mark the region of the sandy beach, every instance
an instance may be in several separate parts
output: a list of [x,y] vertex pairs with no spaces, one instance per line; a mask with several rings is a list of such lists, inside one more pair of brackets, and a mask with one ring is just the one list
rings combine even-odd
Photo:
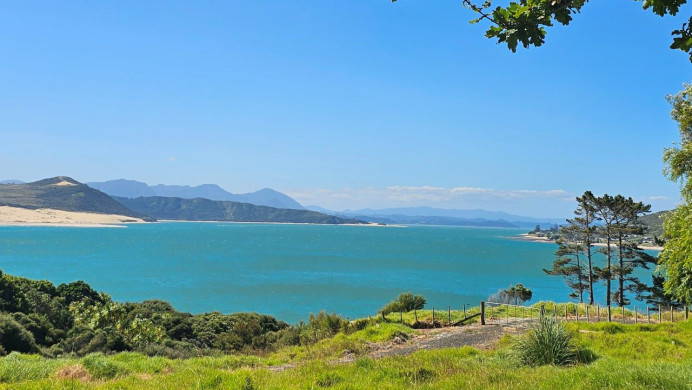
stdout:
[[83,227],[110,226],[121,225],[127,223],[145,223],[142,219],[122,215],[102,214],[82,212],[74,212],[51,209],[35,209],[37,210],[6,206],[0,206],[0,225],[7,226],[78,226]]
[[[518,240],[533,242],[550,243],[556,244],[554,243],[556,242],[545,237],[538,237],[524,233],[520,235],[516,236],[511,236],[510,238]],[[661,251],[663,248],[659,246],[641,245],[640,244],[639,248],[645,250]],[[604,247],[607,245],[604,243],[593,243],[592,246],[599,247]]]

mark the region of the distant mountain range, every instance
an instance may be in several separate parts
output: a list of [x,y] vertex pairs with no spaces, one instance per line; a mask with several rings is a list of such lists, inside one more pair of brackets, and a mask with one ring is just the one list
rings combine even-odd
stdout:
[[242,194],[233,194],[214,184],[205,184],[197,186],[181,185],[165,185],[161,184],[151,186],[143,182],[123,179],[100,182],[90,182],[85,184],[113,196],[127,198],[150,197],[158,196],[163,197],[173,197],[187,199],[202,198],[217,201],[230,201],[286,209],[305,210],[302,205],[290,197],[280,192],[267,188],[255,192]]
[[106,194],[81,183],[69,177],[60,176],[30,183],[22,184],[6,184],[0,185],[0,206],[6,206],[30,209],[50,209],[79,212],[89,212],[103,214],[112,214],[144,219],[148,221],[156,220],[144,214],[133,211]]
[[365,221],[352,218],[342,218],[308,210],[282,209],[245,203],[225,201],[216,201],[202,198],[186,199],[174,197],[141,197],[135,198],[113,197],[118,201],[132,210],[164,220],[211,221],[262,222],[305,223],[328,224],[365,224]]
[[[113,197],[101,191],[81,183],[69,177],[61,176],[24,184],[0,184],[0,206],[6,206],[30,209],[49,209],[78,212],[121,215],[152,221],[158,219],[198,221],[266,222],[332,224],[363,224],[367,222],[351,218],[342,218],[313,211],[305,210],[276,208],[232,201],[218,201],[201,198],[185,199],[178,197],[164,197],[160,196],[131,198],[121,197]],[[164,190],[183,191],[194,187],[169,188],[165,186]],[[137,187],[137,183],[125,183],[133,188]]]
[[566,219],[554,218],[538,218],[515,215],[499,211],[491,211],[480,209],[467,210],[455,209],[447,209],[428,207],[391,208],[381,209],[367,209],[336,211],[332,211],[316,206],[307,206],[306,208],[312,210],[344,217],[358,218],[371,222],[394,224],[412,224],[435,225],[493,227],[532,228],[539,224],[542,228],[547,228],[556,224],[564,224]]

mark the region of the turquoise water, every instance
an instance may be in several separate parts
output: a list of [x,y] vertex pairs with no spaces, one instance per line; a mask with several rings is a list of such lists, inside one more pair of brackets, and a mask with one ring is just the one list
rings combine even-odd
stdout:
[[117,228],[25,227],[0,227],[0,268],[9,274],[59,283],[82,280],[119,301],[138,301],[155,298],[169,301],[179,310],[198,313],[216,310],[224,313],[250,311],[269,314],[289,322],[296,322],[324,309],[352,318],[375,314],[377,309],[404,291],[422,294],[428,299],[428,306],[461,308],[463,304],[475,305],[489,295],[512,284],[521,283],[534,291],[534,301],[542,299],[566,301],[568,292],[561,278],[546,276],[541,269],[551,267],[555,245],[506,239],[525,230],[419,226],[407,227],[381,227],[210,223],[158,223]]

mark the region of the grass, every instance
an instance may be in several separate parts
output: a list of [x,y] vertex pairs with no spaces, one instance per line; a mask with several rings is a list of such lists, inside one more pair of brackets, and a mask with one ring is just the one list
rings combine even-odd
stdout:
[[[0,389],[314,389],[602,389],[688,389],[692,387],[692,322],[665,323],[661,325],[569,322],[565,325],[578,349],[590,349],[597,359],[589,364],[578,364],[566,367],[551,365],[533,367],[521,363],[513,352],[516,338],[506,336],[493,350],[481,351],[468,347],[418,352],[408,356],[374,359],[367,357],[370,343],[409,337],[415,331],[404,325],[371,321],[361,330],[348,335],[341,334],[308,347],[291,347],[263,357],[240,355],[179,360],[156,357],[151,358],[135,353],[123,353],[111,356],[96,354],[80,358],[48,359],[36,356],[13,354],[0,359]],[[336,361],[346,351],[355,355],[356,361],[344,364]],[[82,372],[81,376],[65,376],[65,372]],[[280,372],[274,368],[284,364],[291,364]]]

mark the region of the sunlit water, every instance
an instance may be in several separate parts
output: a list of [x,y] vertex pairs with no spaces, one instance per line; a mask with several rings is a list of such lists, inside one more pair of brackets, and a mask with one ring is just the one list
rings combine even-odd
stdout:
[[296,322],[324,309],[352,318],[370,315],[401,292],[409,290],[428,298],[428,306],[461,308],[463,304],[475,305],[489,295],[512,284],[521,283],[534,291],[534,301],[545,299],[567,301],[569,292],[561,278],[545,275],[542,269],[551,267],[556,245],[507,239],[525,230],[419,226],[393,227],[209,223],[157,223],[117,228],[31,227],[0,227],[0,268],[9,274],[61,283],[81,279],[119,301],[138,301],[155,298],[170,301],[178,310],[196,313],[216,310],[224,313],[250,311],[269,314],[289,322]]

